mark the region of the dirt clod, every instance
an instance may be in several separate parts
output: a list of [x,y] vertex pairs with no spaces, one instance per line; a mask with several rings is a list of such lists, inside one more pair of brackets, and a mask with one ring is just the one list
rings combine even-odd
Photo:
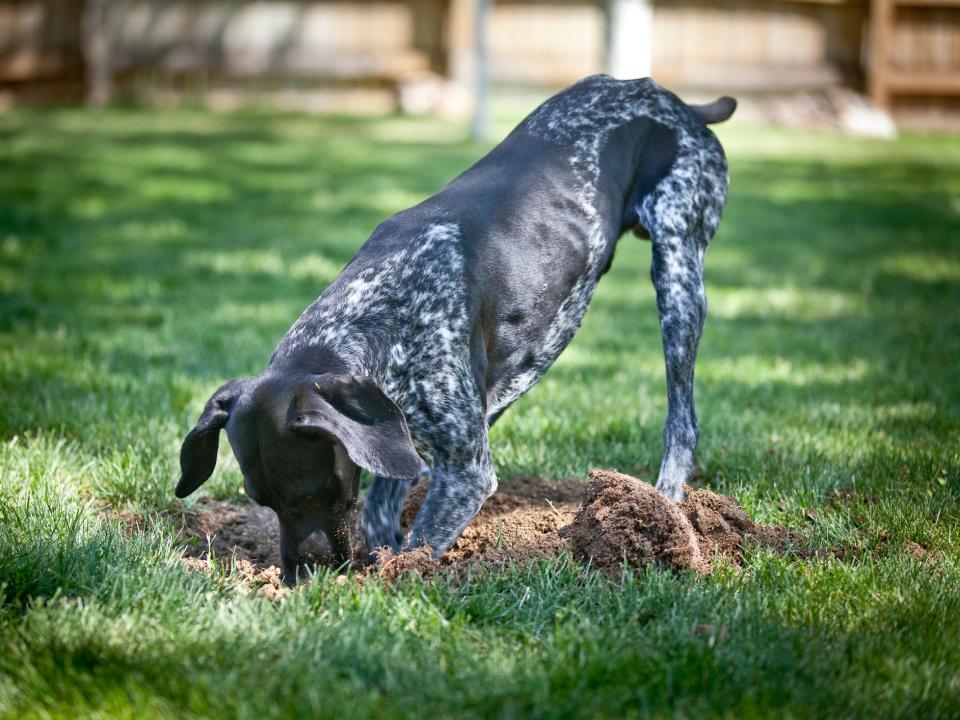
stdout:
[[746,540],[779,547],[786,534],[783,529],[755,524],[734,499],[701,489],[691,490],[679,506],[667,500],[650,485],[623,474],[595,469],[590,474],[583,503],[572,524],[560,530],[560,535],[570,540],[573,553],[582,560],[588,561],[611,576],[619,574],[624,562],[635,569],[654,564],[675,569],[691,569],[702,574],[712,571],[712,559],[716,556],[725,557],[738,564]]
[[410,551],[396,554],[392,554],[388,549],[382,548],[377,551],[377,560],[366,575],[389,581],[394,581],[405,575],[418,575],[422,577],[433,575],[440,567],[438,562],[432,558],[433,550],[427,546],[423,546]]
[[692,526],[678,506],[666,500],[652,486],[620,473],[605,471],[591,471],[583,503],[573,523],[561,529],[561,536],[570,540],[575,555],[610,573],[618,573],[624,562],[633,567],[642,567],[653,563],[678,568],[692,568],[700,572],[709,572],[710,564],[703,556]]
[[931,560],[936,558],[936,553],[928,548],[914,541],[909,540],[904,543],[904,549],[916,559],[924,561]]

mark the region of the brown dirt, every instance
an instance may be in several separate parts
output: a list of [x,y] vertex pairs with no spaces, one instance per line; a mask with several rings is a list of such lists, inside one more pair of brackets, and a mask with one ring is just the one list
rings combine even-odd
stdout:
[[[583,484],[574,478],[562,481],[555,481],[528,477],[501,484],[499,491],[486,501],[479,514],[442,558],[443,565],[454,565],[468,560],[483,561],[511,558],[519,560],[557,553],[564,545],[558,534],[559,528],[572,521],[583,493]],[[412,489],[400,519],[406,527],[415,516],[429,486],[425,481]]]
[[440,563],[432,558],[432,550],[428,545],[395,555],[385,548],[377,550],[377,562],[365,575],[392,582],[406,575],[430,576],[439,571]]
[[[428,548],[394,556],[382,550],[378,555],[378,562],[368,574],[391,581],[402,575],[414,573],[426,576],[442,573],[457,576],[484,565],[500,565],[511,562],[524,562],[557,555],[566,545],[558,533],[559,529],[572,521],[583,493],[583,484],[575,478],[559,481],[528,477],[501,483],[497,492],[485,502],[480,512],[450,549],[438,560],[433,559]],[[421,481],[410,490],[401,518],[402,525],[407,528],[416,515],[429,487],[429,482]]]
[[653,564],[676,569],[691,569],[702,574],[712,571],[712,561],[717,557],[725,557],[738,564],[742,548],[748,541],[781,548],[787,537],[786,531],[780,528],[755,524],[734,499],[701,489],[689,490],[685,499],[679,506],[667,500],[650,485],[629,476],[610,471],[595,470],[590,473],[584,501],[573,523],[559,531],[562,537],[569,539],[574,555],[611,575],[619,575],[624,562],[635,569]]
[[279,599],[290,591],[282,582],[279,564],[279,529],[276,515],[271,509],[250,503],[240,504],[206,499],[199,502],[199,512],[181,515],[181,532],[189,541],[184,552],[184,565],[189,568],[209,571],[211,567],[211,550],[216,562],[233,567],[242,574],[258,593],[270,599]]
[[573,523],[561,530],[562,536],[569,539],[575,556],[609,573],[618,572],[625,561],[635,568],[653,563],[680,568],[692,568],[700,572],[709,572],[710,564],[704,557],[692,526],[677,505],[666,500],[650,485],[618,472],[591,471],[583,504]]
[[[558,529],[572,521],[582,495],[583,484],[575,479],[552,481],[539,478],[522,478],[501,484],[499,491],[485,503],[480,513],[440,561],[434,561],[428,551],[417,551],[394,557],[381,551],[380,562],[366,573],[387,579],[414,572],[427,576],[452,569],[459,571],[481,563],[500,564],[510,561],[522,561],[557,555],[566,543],[558,535]],[[277,518],[271,509],[248,503],[202,500],[194,513],[182,515],[182,533],[189,541],[185,553],[185,563],[194,568],[210,568],[210,550],[219,563],[230,565],[235,554],[237,568],[256,585],[282,590],[279,567],[279,538]],[[429,483],[421,480],[410,492],[401,519],[405,528],[409,526],[425,496]],[[354,528],[354,562],[360,566],[367,553],[359,537],[358,528]]]
[[921,544],[914,541],[909,540],[904,543],[904,549],[908,552],[915,558],[922,561],[926,561],[936,559],[936,552],[927,548]]
[[186,553],[194,557],[207,557],[211,550],[217,557],[228,558],[235,553],[238,560],[246,561],[256,568],[265,568],[279,564],[279,528],[275,513],[269,508],[248,503],[238,504],[224,501],[202,500],[198,505],[198,513],[182,515],[184,536],[191,540]]
[[[677,569],[691,568],[700,573],[710,572],[715,554],[737,563],[742,549],[750,541],[782,549],[788,534],[782,529],[754,524],[735,500],[703,490],[689,488],[687,498],[680,506],[666,501],[647,483],[612,471],[592,470],[586,487],[576,478],[558,481],[530,477],[503,482],[459,539],[438,561],[433,559],[428,548],[393,556],[381,550],[376,564],[361,572],[361,578],[374,577],[390,581],[407,574],[444,575],[459,579],[476,569],[555,556],[569,545],[574,555],[613,576],[619,574],[624,558],[633,568],[654,564]],[[210,550],[224,565],[233,562],[259,592],[270,597],[281,597],[286,591],[280,580],[277,518],[270,509],[254,505],[202,500],[196,513],[182,515],[182,531],[188,542],[184,563],[195,568],[209,568]],[[404,527],[410,526],[430,484],[423,480],[411,490],[401,518]],[[353,549],[357,564],[367,553],[361,542]]]

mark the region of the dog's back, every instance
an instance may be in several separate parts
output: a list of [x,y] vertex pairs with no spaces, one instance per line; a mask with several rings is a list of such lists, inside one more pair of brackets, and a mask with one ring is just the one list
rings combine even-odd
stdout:
[[357,360],[364,370],[379,379],[406,412],[415,413],[418,405],[433,402],[412,390],[421,380],[454,371],[470,369],[484,395],[488,416],[501,412],[537,382],[568,343],[583,317],[599,277],[608,268],[617,239],[637,222],[640,203],[674,167],[682,144],[713,142],[722,160],[722,151],[704,124],[732,111],[727,98],[702,108],[689,106],[647,79],[624,84],[602,76],[587,79],[549,100],[529,116],[497,147],[431,198],[382,222],[343,272],[288,332],[277,350],[277,360],[316,345],[331,346]]

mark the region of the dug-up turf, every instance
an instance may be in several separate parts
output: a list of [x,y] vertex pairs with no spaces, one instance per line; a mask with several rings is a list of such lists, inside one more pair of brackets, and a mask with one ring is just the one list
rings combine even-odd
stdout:
[[714,560],[723,557],[739,565],[742,550],[748,542],[782,550],[787,546],[788,532],[782,528],[755,524],[735,499],[702,489],[688,489],[685,499],[679,505],[667,500],[652,486],[625,474],[594,469],[590,474],[583,503],[573,522],[559,531],[559,535],[569,541],[574,555],[611,575],[620,573],[624,561],[634,569],[654,564],[679,570],[690,569],[702,574],[710,573]]
[[[560,481],[526,478],[503,483],[454,545],[437,561],[426,548],[396,555],[380,550],[377,564],[360,569],[359,577],[391,581],[409,573],[428,577],[439,573],[456,579],[480,569],[556,556],[567,547],[575,557],[612,577],[619,576],[624,562],[635,569],[652,565],[707,574],[720,556],[738,565],[743,548],[752,542],[783,551],[789,538],[785,529],[755,524],[734,499],[699,489],[689,489],[685,501],[678,505],[665,500],[651,485],[615,471],[593,470],[586,486],[575,479]],[[274,598],[287,592],[280,582],[277,519],[271,510],[250,504],[203,501],[197,513],[183,515],[183,533],[188,539],[185,563],[198,568],[209,566],[211,554],[221,562],[233,562],[261,594]],[[410,491],[402,516],[402,525],[409,527],[426,493],[429,482],[422,480]],[[368,553],[355,530],[354,566],[363,566]]]
[[[553,481],[537,478],[525,478],[502,484],[499,491],[486,501],[481,511],[440,561],[433,561],[428,551],[420,550],[393,556],[382,552],[377,566],[364,567],[369,554],[362,541],[357,522],[352,533],[353,563],[364,577],[375,577],[390,580],[412,571],[426,576],[449,570],[459,571],[482,564],[492,565],[512,561],[520,562],[557,555],[566,544],[557,531],[573,520],[583,493],[583,485],[575,479]],[[280,580],[278,522],[272,510],[249,503],[202,500],[194,513],[181,515],[181,532],[187,540],[184,563],[193,568],[209,568],[211,563],[232,564],[264,595],[284,594],[285,589]],[[426,494],[429,482],[422,480],[409,492],[401,518],[404,528],[412,522]],[[355,515],[359,518],[362,504]]]

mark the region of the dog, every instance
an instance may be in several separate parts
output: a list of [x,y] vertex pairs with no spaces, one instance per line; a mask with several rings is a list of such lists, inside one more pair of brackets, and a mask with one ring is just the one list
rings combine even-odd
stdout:
[[[368,547],[398,551],[428,545],[437,558],[451,546],[498,485],[488,442],[488,426],[539,380],[574,336],[601,276],[609,269],[618,239],[628,230],[652,241],[651,277],[656,291],[668,386],[668,410],[663,434],[665,449],[656,487],[666,497],[677,502],[692,471],[699,432],[693,393],[695,362],[706,311],[703,257],[720,221],[728,190],[728,169],[722,146],[707,125],[730,118],[737,102],[727,96],[705,106],[688,105],[650,79],[620,81],[601,75],[586,78],[544,102],[492,151],[431,198],[382,222],[345,268],[281,339],[265,371],[256,377],[231,380],[216,390],[182,445],[176,497],[185,498],[210,477],[216,463],[219,431],[225,428],[252,500],[275,509],[280,523],[282,576],[293,585],[308,559],[340,565],[349,558],[348,526],[357,500],[361,467],[374,475],[360,522]],[[433,480],[407,539],[402,535],[399,518],[405,495],[426,464]]]

